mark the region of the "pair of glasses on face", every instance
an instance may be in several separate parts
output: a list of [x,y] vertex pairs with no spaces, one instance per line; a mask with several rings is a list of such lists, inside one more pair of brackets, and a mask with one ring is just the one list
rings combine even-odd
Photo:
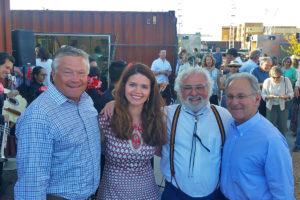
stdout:
[[240,68],[240,66],[234,65],[230,65],[227,67],[232,68],[237,68],[235,69]]
[[207,86],[207,84],[203,84],[205,85],[188,85],[182,86],[182,89],[187,92],[189,92],[193,90],[194,89],[197,91],[203,91]]
[[271,77],[274,79],[280,79],[280,76],[274,77],[276,76]]
[[235,95],[237,96],[231,95],[230,94],[226,96],[227,98],[227,100],[231,100],[235,99],[239,101],[240,101],[244,100],[250,96],[254,94],[245,95],[247,94],[241,94]]

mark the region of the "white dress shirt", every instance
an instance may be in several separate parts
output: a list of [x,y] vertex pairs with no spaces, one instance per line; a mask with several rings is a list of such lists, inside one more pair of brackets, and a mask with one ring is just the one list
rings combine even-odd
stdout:
[[[193,112],[182,105],[178,120],[175,138],[174,159],[175,176],[181,190],[188,195],[192,197],[203,197],[212,193],[216,187],[219,179],[219,175],[221,158],[221,143],[222,145],[221,134],[215,116],[213,112],[208,104],[197,113],[195,114],[200,116],[197,123],[197,135],[201,138],[202,142],[210,151],[209,153],[197,140],[196,145],[196,151],[195,158],[194,169],[191,173],[190,166],[190,156],[191,152],[194,126]],[[161,164],[160,168],[162,173],[167,181],[171,182],[170,162],[169,158],[170,148],[170,143],[163,146]],[[220,115],[226,132],[228,131],[233,120],[229,112],[225,109],[215,105]],[[172,105],[165,107],[165,111],[167,118],[167,126],[169,139],[171,135],[171,127],[174,114],[178,105]],[[177,186],[173,177],[172,185]]]
[[[157,58],[159,59],[154,60],[151,66],[151,70],[156,72],[166,70],[170,72],[172,71],[172,69],[170,64],[165,58],[164,62],[161,58]],[[158,74],[157,76],[156,74],[156,79],[158,83],[164,82],[163,81],[168,83],[169,82],[168,78],[169,77],[164,74]]]

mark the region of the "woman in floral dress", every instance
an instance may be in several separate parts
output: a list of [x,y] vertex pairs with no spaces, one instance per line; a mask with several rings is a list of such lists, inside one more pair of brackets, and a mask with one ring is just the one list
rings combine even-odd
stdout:
[[102,116],[99,117],[99,123],[104,140],[105,152],[105,163],[103,175],[99,189],[97,199],[134,199],[139,200],[152,199],[157,200],[159,197],[158,192],[158,188],[155,182],[154,174],[150,161],[153,157],[156,150],[167,142],[166,126],[162,107],[164,101],[160,95],[157,83],[154,75],[148,66],[141,64],[136,64],[126,68],[121,77],[115,92],[115,108],[113,117],[109,120]]

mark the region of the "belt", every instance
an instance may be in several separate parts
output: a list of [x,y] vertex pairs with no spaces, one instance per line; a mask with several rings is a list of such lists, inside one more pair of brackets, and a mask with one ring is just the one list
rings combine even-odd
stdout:
[[[68,199],[61,197],[51,194],[47,194],[46,200],[68,200]],[[85,200],[95,200],[96,198],[95,194],[92,195]]]

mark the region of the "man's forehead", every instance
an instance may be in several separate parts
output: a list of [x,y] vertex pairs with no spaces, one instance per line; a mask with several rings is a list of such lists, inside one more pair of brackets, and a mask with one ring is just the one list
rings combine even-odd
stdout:
[[193,85],[206,84],[206,79],[204,75],[200,74],[190,74],[183,78],[183,85]]
[[229,86],[228,84],[228,88],[227,92],[236,93],[241,93],[251,91],[251,89],[250,84],[248,80],[244,78],[237,78],[230,82]]

